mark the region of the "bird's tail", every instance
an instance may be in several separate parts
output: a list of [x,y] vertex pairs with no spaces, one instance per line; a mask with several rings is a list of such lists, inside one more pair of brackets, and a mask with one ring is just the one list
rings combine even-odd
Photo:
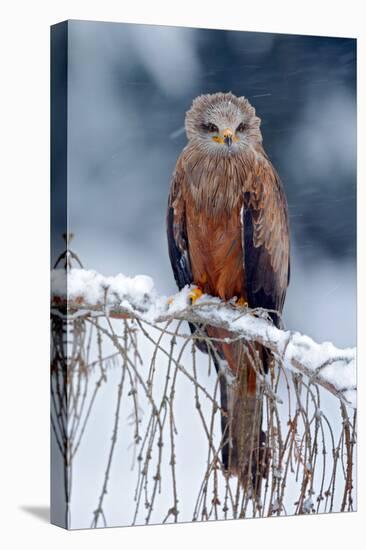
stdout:
[[262,429],[263,413],[263,395],[260,391],[259,380],[253,367],[253,357],[260,360],[264,372],[266,373],[268,357],[267,351],[254,345],[248,347],[241,344],[241,350],[237,370],[233,373],[232,362],[232,355],[227,361],[227,349],[222,352],[223,360],[216,354],[214,361],[220,382],[222,439],[221,450],[223,465],[228,475],[238,477],[242,487],[254,497],[260,495],[262,480],[267,474],[270,451],[266,442],[266,435]]

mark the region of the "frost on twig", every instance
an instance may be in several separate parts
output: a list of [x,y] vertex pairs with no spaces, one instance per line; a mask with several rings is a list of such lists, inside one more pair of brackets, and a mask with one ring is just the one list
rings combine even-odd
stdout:
[[336,396],[345,404],[356,409],[356,348],[339,349],[329,342],[318,344],[309,337],[293,331],[277,329],[270,321],[265,311],[248,309],[241,310],[216,298],[205,295],[198,299],[193,306],[189,304],[189,287],[185,288],[174,296],[168,299],[164,296],[159,296],[150,277],[142,274],[131,278],[121,274],[114,277],[106,277],[94,271],[79,269],[71,269],[67,275],[67,284],[65,284],[66,271],[62,269],[56,269],[51,272],[52,305],[59,307],[63,304],[69,314],[84,315],[89,312],[94,315],[107,313],[112,318],[126,318],[149,322],[153,325],[158,325],[171,320],[183,320],[198,324],[206,324],[227,329],[232,333],[248,341],[256,341],[270,349],[286,368],[296,373],[301,373]]
[[[66,260],[63,269],[53,269],[51,276],[51,330],[52,340],[51,375],[52,433],[64,467],[62,484],[65,494],[65,525],[79,527],[239,518],[355,510],[356,381],[354,349],[338,349],[331,343],[318,344],[307,336],[274,327],[266,310],[238,308],[234,301],[227,303],[211,296],[202,296],[191,306],[188,287],[168,298],[158,294],[151,278],[144,275],[106,277],[96,272],[74,267]],[[253,364],[259,379],[256,401],[261,412],[266,451],[266,473],[255,487],[249,475],[247,485],[227,473],[221,457],[227,436],[222,430],[221,381],[224,376],[228,384],[238,384],[238,376],[227,372],[223,360],[217,372],[213,360],[217,338],[207,336],[205,324],[226,329],[225,342],[240,342],[246,347],[257,341],[271,350],[275,359],[265,377],[254,354]],[[73,523],[73,494],[83,494],[79,477],[72,474],[75,462],[94,455],[96,445],[106,452],[93,466],[93,511],[88,524]],[[103,409],[103,429],[98,432],[97,411]],[[116,509],[124,511],[123,519],[111,520]],[[187,321],[196,326],[194,335],[189,331]],[[204,344],[208,354],[200,353],[198,344]]]

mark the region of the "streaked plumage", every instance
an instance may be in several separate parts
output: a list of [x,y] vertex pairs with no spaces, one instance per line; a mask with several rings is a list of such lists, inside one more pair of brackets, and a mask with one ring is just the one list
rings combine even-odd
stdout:
[[[290,272],[290,251],[287,203],[280,179],[263,149],[260,122],[254,109],[244,97],[237,97],[230,93],[217,93],[196,98],[187,114],[185,123],[188,142],[178,159],[172,181],[168,204],[167,227],[170,259],[177,284],[180,289],[187,284],[195,284],[205,293],[228,300],[236,296],[252,308],[261,307],[282,313]],[[231,430],[230,440],[223,450],[223,461],[227,470],[245,480],[248,457],[241,458],[245,451],[239,452],[239,439],[245,437],[251,420],[257,426],[258,446],[263,445],[263,438],[251,411],[257,389],[256,375],[250,364],[250,352],[243,353],[242,343],[230,344],[217,344],[217,352],[227,363],[230,370],[239,379],[235,387],[229,387],[223,378],[221,385],[222,408],[229,413],[222,421],[223,429]],[[269,353],[257,347],[265,373],[267,368]],[[207,334],[224,338],[229,333],[207,326]],[[271,312],[274,323],[280,325],[280,317]],[[245,411],[240,425],[238,410],[244,407]]]

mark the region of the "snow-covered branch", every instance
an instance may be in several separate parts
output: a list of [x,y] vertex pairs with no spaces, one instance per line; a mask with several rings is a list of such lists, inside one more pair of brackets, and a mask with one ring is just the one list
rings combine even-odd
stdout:
[[63,269],[52,270],[51,282],[52,304],[54,311],[62,315],[66,310],[68,315],[101,314],[116,318],[134,318],[157,325],[172,319],[181,320],[228,329],[233,334],[249,341],[257,341],[269,348],[286,368],[294,372],[303,374],[338,397],[343,403],[356,408],[356,348],[339,349],[329,342],[318,344],[309,337],[293,331],[277,329],[268,319],[264,311],[238,308],[234,303],[225,303],[216,298],[205,295],[198,299],[194,305],[190,305],[189,294],[190,290],[187,286],[180,292],[169,298],[158,295],[151,277],[140,275],[131,278],[121,274],[114,277],[106,277],[94,271],[72,268],[67,272]]

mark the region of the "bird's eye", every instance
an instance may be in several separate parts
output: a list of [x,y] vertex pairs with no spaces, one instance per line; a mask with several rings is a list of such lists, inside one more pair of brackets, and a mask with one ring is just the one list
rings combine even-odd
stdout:
[[217,126],[215,124],[211,123],[206,123],[208,124],[203,123],[202,125],[202,129],[207,132],[213,133],[214,132],[219,132],[219,130]]
[[248,128],[247,124],[246,124],[243,122],[241,122],[238,126],[236,130],[238,132],[244,132]]

